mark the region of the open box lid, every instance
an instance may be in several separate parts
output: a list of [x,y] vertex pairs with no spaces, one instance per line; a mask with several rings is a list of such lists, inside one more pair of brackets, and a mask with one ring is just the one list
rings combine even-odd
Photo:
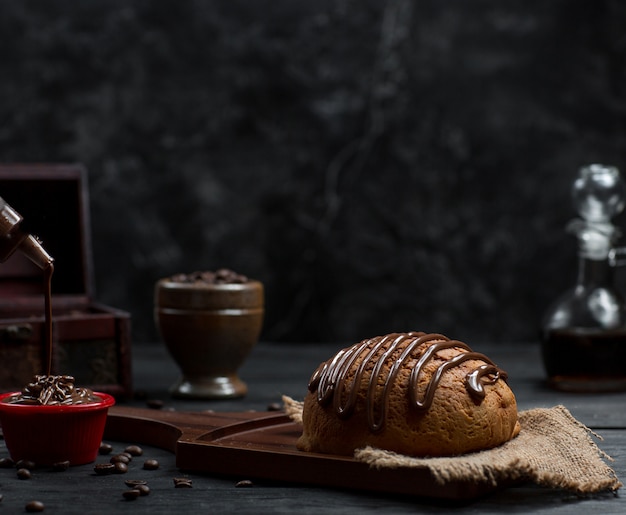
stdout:
[[[86,171],[80,164],[12,164],[0,166],[0,196],[23,217],[22,229],[38,238],[44,248],[54,259],[55,268],[52,280],[52,291],[56,305],[79,305],[89,303],[93,294],[93,262],[90,235],[89,206]],[[4,309],[37,306],[42,302],[43,284],[43,275],[40,269],[18,251],[0,265],[0,306]]]

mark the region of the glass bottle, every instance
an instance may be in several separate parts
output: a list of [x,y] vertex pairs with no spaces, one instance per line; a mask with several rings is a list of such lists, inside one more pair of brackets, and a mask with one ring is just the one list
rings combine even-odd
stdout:
[[16,250],[19,250],[34,263],[39,267],[44,270],[50,266],[53,260],[41,245],[36,237],[23,231],[21,225],[23,219],[21,215],[16,211],[0,197],[0,263],[4,263]]
[[593,392],[626,390],[626,308],[624,299],[615,286],[614,269],[620,263],[617,257],[623,249],[613,247],[621,233],[610,220],[624,209],[626,198],[626,188],[617,168],[595,164],[582,168],[572,187],[573,202],[581,217],[571,221],[566,229],[577,236],[579,261],[577,279],[574,287],[567,291],[546,313],[541,334],[542,355],[549,383],[554,388],[566,391]]

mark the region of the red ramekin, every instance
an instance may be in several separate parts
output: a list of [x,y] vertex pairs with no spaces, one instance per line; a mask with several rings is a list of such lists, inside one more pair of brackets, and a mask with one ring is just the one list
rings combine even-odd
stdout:
[[35,405],[8,403],[2,401],[18,392],[0,394],[0,422],[6,445],[12,459],[16,462],[23,459],[32,461],[37,465],[51,465],[69,460],[71,466],[90,463],[96,460],[103,435],[109,407],[115,405],[115,399],[109,394],[93,392],[102,401],[98,402],[72,405]]

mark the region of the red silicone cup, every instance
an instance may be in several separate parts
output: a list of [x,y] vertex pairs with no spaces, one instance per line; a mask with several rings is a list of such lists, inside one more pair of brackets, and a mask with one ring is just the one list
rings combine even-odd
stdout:
[[102,400],[98,402],[72,405],[31,405],[5,403],[5,399],[20,392],[0,394],[0,422],[6,445],[12,458],[16,462],[23,459],[32,461],[37,465],[50,465],[68,460],[71,466],[95,462],[102,439],[109,407],[115,405],[115,399],[110,395],[98,392],[93,393]]

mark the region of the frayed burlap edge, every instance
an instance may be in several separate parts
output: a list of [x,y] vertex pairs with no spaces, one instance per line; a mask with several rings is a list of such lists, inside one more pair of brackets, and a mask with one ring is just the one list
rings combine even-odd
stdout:
[[303,402],[294,400],[290,397],[283,395],[282,398],[283,404],[283,408],[285,412],[293,421],[298,423],[302,423]]
[[[516,438],[496,448],[454,457],[416,458],[370,447],[356,450],[354,458],[378,469],[391,468],[427,468],[438,483],[469,480],[484,482],[495,486],[513,481],[528,480],[542,486],[570,491],[583,495],[609,490],[616,491],[622,486],[613,469],[604,462],[613,460],[594,443],[593,437],[601,438],[573,417],[564,406],[559,405],[552,408],[538,408],[520,412],[519,418],[522,429]],[[295,421],[301,423],[303,403],[284,396],[283,400],[286,413]]]

